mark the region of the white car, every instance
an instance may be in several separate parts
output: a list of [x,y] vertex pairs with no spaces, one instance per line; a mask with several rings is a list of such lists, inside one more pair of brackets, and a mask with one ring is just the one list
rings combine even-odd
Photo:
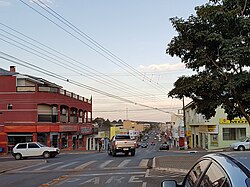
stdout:
[[230,147],[232,150],[236,150],[243,151],[248,149],[249,151],[250,149],[250,137],[247,137],[241,140],[242,141],[236,142],[231,144]]
[[60,151],[58,148],[50,147],[48,147],[38,142],[30,142],[26,143],[19,143],[14,146],[12,154],[13,156],[16,160],[19,160],[23,158],[31,157],[42,156],[45,158],[54,157],[61,152]]

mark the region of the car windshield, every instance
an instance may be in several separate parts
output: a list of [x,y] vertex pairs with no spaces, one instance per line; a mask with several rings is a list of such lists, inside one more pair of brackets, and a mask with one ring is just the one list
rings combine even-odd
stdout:
[[37,144],[41,147],[45,147],[46,146],[38,142]]
[[245,137],[241,139],[240,142],[245,142],[248,138],[249,137]]
[[130,139],[130,136],[126,135],[120,135],[116,136],[116,139]]

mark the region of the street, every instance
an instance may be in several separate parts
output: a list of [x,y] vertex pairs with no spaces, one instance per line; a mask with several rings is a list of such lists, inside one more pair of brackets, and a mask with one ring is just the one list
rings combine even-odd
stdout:
[[[178,181],[182,180],[186,172],[186,170],[176,168],[169,170],[169,167],[162,170],[152,168],[154,157],[160,157],[168,159],[165,163],[171,162],[170,158],[179,158],[183,160],[186,158],[192,158],[192,162],[204,154],[196,154],[193,156],[187,153],[171,151],[159,151],[159,142],[158,144],[144,148],[137,148],[135,156],[124,156],[123,154],[119,154],[115,157],[110,156],[104,151],[85,154],[76,153],[76,154],[69,153],[61,154],[54,158],[45,160],[42,158],[29,158],[26,160],[17,161],[13,158],[7,159],[14,163],[21,162],[38,161],[37,163],[33,163],[27,166],[5,172],[0,175],[1,185],[6,187],[11,186],[25,187],[26,186],[78,186],[95,187],[104,186],[117,186],[121,187],[130,186],[134,187],[159,186],[164,179],[174,179]],[[189,162],[190,163],[181,162],[182,165],[194,164]],[[1,162],[5,159],[0,158]],[[161,166],[157,166],[158,169]]]

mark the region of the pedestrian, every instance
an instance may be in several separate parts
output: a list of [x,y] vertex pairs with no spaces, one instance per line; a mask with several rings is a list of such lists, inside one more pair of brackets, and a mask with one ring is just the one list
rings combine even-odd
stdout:
[[100,138],[98,142],[99,146],[99,153],[101,151],[102,145],[102,140]]

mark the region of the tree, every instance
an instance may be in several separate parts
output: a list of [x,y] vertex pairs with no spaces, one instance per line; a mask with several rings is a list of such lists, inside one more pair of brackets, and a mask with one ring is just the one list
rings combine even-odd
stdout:
[[174,84],[174,88],[168,93],[169,97],[181,98],[186,97],[191,98],[198,113],[204,114],[207,119],[215,115],[215,109],[220,106],[225,109],[229,119],[236,117],[245,117],[250,125],[250,73],[249,69],[250,63],[250,1],[246,0],[210,0],[206,4],[196,7],[196,15],[189,16],[187,20],[175,17],[170,19],[178,34],[171,41],[168,45],[166,52],[172,56],[178,56],[186,67],[193,70],[193,75],[179,77]]

